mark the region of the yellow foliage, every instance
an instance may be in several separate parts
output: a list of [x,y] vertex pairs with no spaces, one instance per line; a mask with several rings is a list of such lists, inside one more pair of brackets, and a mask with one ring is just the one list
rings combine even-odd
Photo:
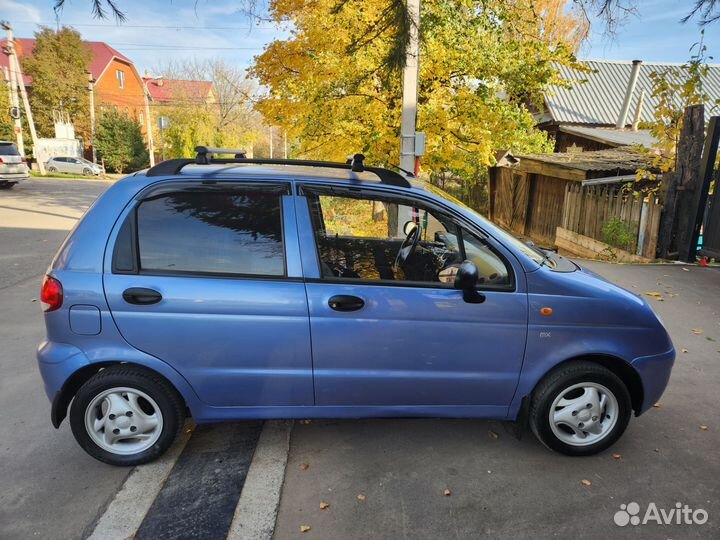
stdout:
[[[493,164],[496,150],[507,149],[517,152],[552,151],[546,133],[536,130],[534,119],[525,104],[538,101],[546,84],[558,83],[555,62],[576,66],[574,51],[587,31],[579,17],[563,12],[564,0],[541,0],[534,3],[518,1],[423,0],[422,5],[418,130],[427,133],[427,146],[422,168],[431,173],[448,170],[470,179],[480,167]],[[269,7],[274,21],[291,29],[290,39],[272,42],[256,59],[252,72],[268,91],[256,108],[299,143],[298,154],[302,157],[343,160],[352,153],[363,152],[370,162],[392,164],[399,162],[399,131],[401,111],[401,74],[390,62],[398,41],[398,21],[404,12],[403,0],[316,0],[272,0]]]

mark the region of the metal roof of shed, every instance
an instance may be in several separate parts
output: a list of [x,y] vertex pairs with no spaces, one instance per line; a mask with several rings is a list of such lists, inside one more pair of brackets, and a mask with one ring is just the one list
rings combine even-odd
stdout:
[[[582,62],[591,72],[585,72],[557,64],[561,77],[571,83],[571,87],[567,88],[555,86],[549,88],[545,95],[545,102],[548,112],[554,122],[560,123],[602,125],[614,126],[622,106],[632,68],[632,61],[609,61],[587,60]],[[640,66],[638,78],[627,119],[628,125],[632,122],[641,92],[645,89],[645,99],[640,119],[644,122],[653,121],[653,112],[659,101],[652,96],[652,81],[649,74],[657,72],[681,73],[682,64],[659,63],[643,62]],[[711,98],[711,102],[720,99],[720,64],[709,65],[709,72],[704,81],[703,89]]]
[[574,126],[568,126],[562,125],[558,129],[563,132],[579,136],[614,146],[633,146],[640,145],[650,149],[657,142],[654,136],[647,130],[640,130],[634,131],[627,129],[620,129],[605,127]]

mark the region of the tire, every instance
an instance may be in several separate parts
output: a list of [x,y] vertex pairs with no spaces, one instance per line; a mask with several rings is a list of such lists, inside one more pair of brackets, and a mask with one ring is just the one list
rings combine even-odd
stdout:
[[57,168],[53,166],[49,166],[51,167],[48,167],[48,172],[55,173],[57,172]]
[[589,361],[577,361],[559,367],[548,374],[537,386],[532,395],[529,414],[530,426],[539,441],[550,449],[569,456],[588,456],[604,451],[616,442],[625,431],[632,413],[631,397],[627,388],[620,378],[605,367]]
[[0,189],[2,189],[7,190],[12,189],[15,184],[15,182],[7,182],[0,184]]
[[92,171],[88,168],[84,168],[82,172],[83,176],[88,176],[92,175]]
[[121,365],[116,365],[102,370],[89,379],[79,390],[74,398],[70,413],[70,424],[75,439],[88,454],[102,462],[119,466],[134,466],[155,460],[169,448],[183,426],[185,415],[184,402],[175,389],[161,377],[146,369]]

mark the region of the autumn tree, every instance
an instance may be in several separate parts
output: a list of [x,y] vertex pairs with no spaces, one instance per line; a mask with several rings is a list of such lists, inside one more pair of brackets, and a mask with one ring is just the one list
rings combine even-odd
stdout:
[[8,94],[6,85],[2,84],[0,87],[0,140],[15,140],[14,127],[14,122],[10,115],[10,99]]
[[[658,175],[646,170],[638,170],[637,181],[645,183],[648,179],[657,180],[665,173],[678,170],[677,161],[677,148],[682,128],[685,109],[693,105],[706,105],[712,111],[720,108],[720,99],[714,101],[704,88],[709,71],[706,45],[701,41],[693,46],[690,59],[684,65],[665,67],[649,74],[652,81],[652,96],[658,101],[653,113],[654,118],[652,122],[644,127],[649,128],[656,141],[651,151],[653,156],[652,166],[662,174]],[[655,190],[659,189],[660,183],[646,184],[646,189]]]
[[148,165],[148,153],[140,125],[135,119],[117,111],[114,107],[100,115],[96,131],[95,141],[98,157],[109,171],[120,173],[140,169]]
[[[552,150],[545,133],[535,129],[535,121],[526,104],[540,99],[545,85],[559,82],[555,62],[576,65],[572,40],[542,32],[542,15],[525,2],[426,0],[422,4],[418,130],[427,134],[427,154],[423,160],[424,168],[433,175],[448,170],[469,179],[477,178],[479,168],[493,164],[495,151],[506,148],[518,152]],[[270,2],[270,14],[275,21],[293,28],[289,39],[273,41],[257,59],[251,71],[269,92],[259,100],[257,107],[265,117],[289,132],[299,143],[299,154],[309,157],[340,160],[355,152],[364,152],[373,163],[397,164],[401,103],[401,75],[391,59],[402,60],[401,26],[403,2],[396,0],[351,0],[341,3],[334,0],[320,0],[311,4],[300,0]]]
[[62,110],[69,114],[78,135],[88,142],[90,138],[88,80],[86,71],[91,59],[91,52],[83,42],[79,33],[71,28],[64,27],[57,32],[44,26],[35,35],[35,47],[32,55],[27,55],[22,59],[23,69],[26,74],[32,77],[33,83],[30,99],[35,124],[40,137],[54,137],[54,123],[53,112]]
[[[165,78],[173,81],[172,101],[161,107],[156,107],[156,116],[163,115],[169,117],[170,125],[165,134],[169,157],[191,156],[197,144],[236,148],[251,149],[262,136],[262,119],[253,106],[252,98],[257,86],[247,78],[244,71],[219,59],[209,60],[191,60],[167,63],[154,69]],[[183,83],[182,81],[206,81],[213,84],[209,96],[197,94],[196,85]]]

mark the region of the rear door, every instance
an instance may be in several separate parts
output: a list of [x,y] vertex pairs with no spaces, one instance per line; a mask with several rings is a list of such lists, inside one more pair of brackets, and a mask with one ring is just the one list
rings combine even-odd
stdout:
[[129,344],[170,364],[188,380],[203,401],[214,406],[278,406],[314,404],[307,301],[299,262],[294,204],[287,184],[248,183],[203,185],[199,182],[167,184],[145,195],[126,212],[111,240],[112,260],[104,276],[106,294],[115,322]]
[[[441,210],[377,190],[335,187],[328,189],[306,184],[298,201],[299,226],[309,302],[317,405],[403,407],[408,414],[433,412],[432,407],[473,407],[476,414],[503,417],[512,399],[519,377],[527,333],[527,300],[523,270],[506,250]],[[479,290],[485,298],[483,303],[466,303],[461,291],[452,289],[453,269],[466,258],[477,264],[481,278]],[[422,227],[422,237],[413,254],[400,266],[396,258],[403,240],[406,221],[413,221]],[[469,410],[447,409],[441,414],[470,414]]]

